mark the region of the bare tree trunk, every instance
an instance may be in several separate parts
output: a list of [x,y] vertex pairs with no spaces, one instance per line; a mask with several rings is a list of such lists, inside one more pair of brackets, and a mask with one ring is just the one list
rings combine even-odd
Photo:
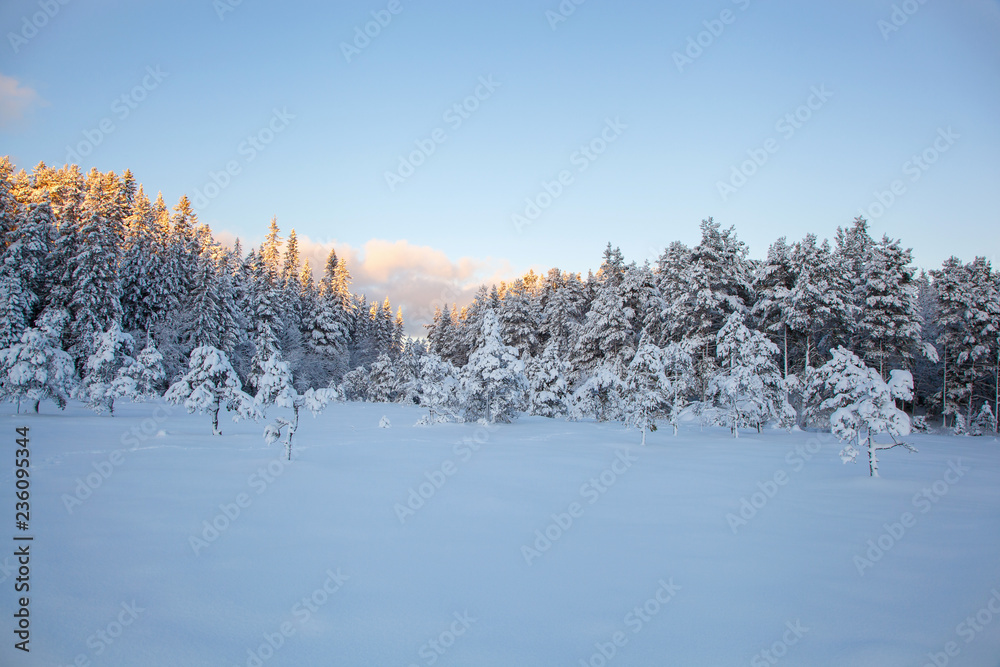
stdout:
[[804,376],[807,374],[810,362],[811,342],[811,333],[807,333],[806,347],[805,354]]
[[947,400],[947,374],[948,366],[947,361],[948,357],[947,355],[948,351],[945,345],[943,357],[944,365],[943,379],[942,398],[942,428],[947,428],[947,414],[946,410]]
[[292,439],[297,429],[299,418],[299,406],[298,402],[293,402],[293,423],[290,424],[288,433],[286,451],[287,449],[286,457],[289,462],[291,459]]
[[879,369],[880,375],[884,381],[885,380],[884,365],[884,359],[885,355],[884,348],[884,344],[882,340],[880,340],[879,347]]
[[975,379],[974,362],[971,369],[972,382],[970,382],[969,389],[968,408],[966,418],[966,433],[968,434],[971,428],[972,422],[972,415],[974,407],[974,402],[973,404],[974,397]]
[[[707,393],[708,379],[704,377],[701,378],[702,386],[702,403],[704,404],[707,400]],[[702,369],[705,370],[707,366],[708,361],[708,355],[709,345],[708,340],[706,337],[705,346],[705,350],[703,358],[703,364]]]
[[801,428],[805,423],[804,419],[806,408],[806,402],[808,391],[809,372],[811,341],[811,332],[807,332],[805,351],[805,357],[802,380],[800,402],[800,408],[797,417],[797,425]]
[[869,453],[870,473],[870,477],[879,477],[878,468],[878,464],[875,445],[873,441],[871,432],[868,430],[867,437],[868,449]]
[[784,378],[787,379],[788,375],[788,327],[786,323],[783,328],[784,338]]

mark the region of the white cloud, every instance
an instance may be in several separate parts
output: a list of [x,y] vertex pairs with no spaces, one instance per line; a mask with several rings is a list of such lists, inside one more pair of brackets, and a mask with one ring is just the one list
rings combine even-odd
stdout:
[[21,120],[32,106],[43,104],[43,100],[34,89],[23,86],[17,79],[0,73],[0,128],[5,128],[11,126],[17,121]]
[[[352,277],[351,287],[353,292],[363,294],[371,301],[383,301],[388,296],[394,308],[402,307],[407,333],[412,336],[423,336],[425,332],[423,325],[431,322],[436,308],[450,308],[453,303],[460,307],[470,304],[480,284],[490,285],[519,276],[506,260],[467,258],[452,260],[442,251],[426,246],[416,246],[404,240],[392,241],[372,239],[359,249],[345,243],[333,242],[320,243],[303,236],[297,236],[302,261],[308,259],[317,280],[321,277],[331,248],[335,249],[339,258],[345,261]],[[231,246],[236,236],[228,232],[214,233],[217,240]]]

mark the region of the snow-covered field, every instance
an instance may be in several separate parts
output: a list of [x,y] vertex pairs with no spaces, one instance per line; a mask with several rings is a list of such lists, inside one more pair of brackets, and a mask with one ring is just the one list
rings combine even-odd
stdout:
[[212,437],[209,418],[154,404],[119,404],[116,417],[99,417],[75,404],[62,413],[43,403],[41,416],[12,415],[12,405],[2,407],[6,457],[0,478],[9,541],[15,531],[12,463],[16,426],[30,425],[32,463],[31,653],[13,649],[14,560],[10,546],[1,555],[2,665],[297,665],[874,665],[1000,665],[1000,443],[996,439],[912,435],[919,453],[881,452],[881,479],[869,479],[866,463],[841,465],[838,444],[829,434],[773,431],[731,439],[727,430],[686,425],[676,438],[664,427],[639,447],[639,434],[615,424],[571,423],[532,417],[493,428],[464,424],[413,427],[424,411],[396,405],[334,404],[316,419],[304,414],[290,465],[261,439],[263,424],[223,422],[224,436]]

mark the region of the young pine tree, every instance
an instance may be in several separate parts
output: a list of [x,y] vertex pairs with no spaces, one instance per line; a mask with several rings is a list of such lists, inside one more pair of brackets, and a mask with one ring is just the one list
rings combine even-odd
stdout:
[[243,418],[257,420],[260,415],[253,399],[242,391],[239,379],[226,354],[217,348],[210,346],[200,346],[193,350],[190,357],[188,373],[168,388],[164,398],[169,403],[178,404],[183,402],[189,413],[208,413],[212,415],[213,435],[221,435],[218,422],[218,414],[222,406],[233,413],[233,422]]

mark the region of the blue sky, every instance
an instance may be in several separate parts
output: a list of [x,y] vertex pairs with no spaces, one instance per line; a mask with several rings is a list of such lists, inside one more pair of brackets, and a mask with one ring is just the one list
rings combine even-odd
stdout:
[[[994,0],[912,0],[902,3],[881,0],[799,3],[750,0],[679,3],[585,1],[557,24],[558,0],[517,0],[491,4],[418,0],[280,4],[253,0],[160,2],[11,0],[0,6],[0,147],[21,167],[61,163],[83,143],[82,169],[132,170],[149,191],[161,190],[171,206],[181,194],[200,192],[231,162],[239,171],[198,210],[217,233],[259,243],[271,216],[314,243],[316,255],[333,243],[358,262],[355,276],[407,303],[452,284],[467,292],[468,282],[554,266],[578,272],[597,267],[606,241],[620,245],[628,259],[651,259],[672,240],[697,243],[699,220],[709,216],[736,229],[758,258],[779,235],[798,240],[808,231],[827,237],[865,210],[875,235],[888,234],[914,248],[915,263],[931,269],[948,256],[997,258],[1000,216],[1000,5]],[[385,178],[422,140],[435,145],[412,175],[391,188]],[[342,48],[382,10],[392,20],[348,60]],[[525,213],[528,198],[549,204],[530,224],[515,225],[511,216]],[[678,67],[675,55],[701,39],[701,54]],[[547,201],[544,185],[566,171],[561,193]],[[51,14],[35,32],[25,26],[47,3]],[[894,180],[899,194],[880,212],[876,192],[891,192]],[[476,93],[460,123],[447,111]],[[745,184],[731,175],[755,154],[762,165],[747,163]],[[579,148],[593,142],[603,153],[584,158]],[[798,111],[797,128],[778,121]],[[925,152],[934,164],[910,162]],[[718,183],[740,184],[723,195]],[[259,151],[246,141],[257,135]]]

